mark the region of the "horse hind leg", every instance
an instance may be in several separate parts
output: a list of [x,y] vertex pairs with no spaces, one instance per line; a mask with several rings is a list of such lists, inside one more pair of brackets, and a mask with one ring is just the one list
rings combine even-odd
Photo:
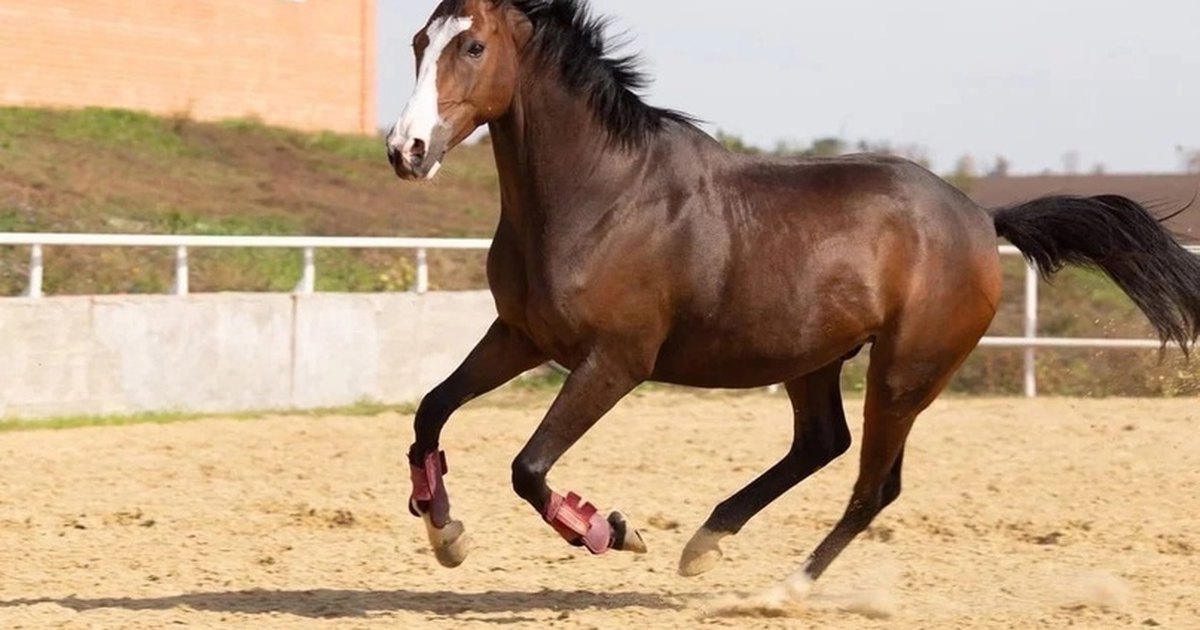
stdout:
[[696,576],[715,568],[723,556],[720,546],[721,539],[737,534],[750,519],[789,490],[836,459],[849,448],[851,441],[840,392],[840,376],[843,363],[838,361],[815,372],[787,383],[787,390],[794,412],[794,433],[792,446],[783,459],[746,487],[716,507],[704,525],[696,533],[683,551],[679,565],[679,573],[686,577]]
[[953,335],[936,335],[940,328],[927,326],[916,327],[908,336],[902,332],[877,342],[872,349],[868,380],[859,474],[846,510],[834,528],[818,546],[801,569],[766,594],[773,601],[795,600],[802,597],[855,537],[867,528],[883,509],[899,497],[905,443],[917,416],[931,404],[947,385],[954,373],[974,348],[985,329],[985,325]]

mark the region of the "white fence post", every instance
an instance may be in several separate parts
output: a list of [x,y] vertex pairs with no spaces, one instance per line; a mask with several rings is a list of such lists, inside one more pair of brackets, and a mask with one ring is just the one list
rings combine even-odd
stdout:
[[43,297],[43,286],[44,270],[43,249],[40,244],[34,243],[31,247],[31,257],[29,277],[29,281],[26,296],[32,298],[39,298]]
[[[1031,343],[1036,341],[1038,333],[1038,288],[1039,277],[1036,267],[1029,263],[1026,268],[1025,283],[1025,297],[1024,338]],[[1024,367],[1024,393],[1027,398],[1037,398],[1036,361],[1036,349],[1032,346],[1025,348]]]
[[173,290],[173,294],[177,296],[184,296],[188,295],[190,290],[188,249],[184,246],[180,246],[176,248],[175,265],[175,273]]
[[417,250],[416,290],[417,294],[426,294],[429,290],[429,275],[427,251],[424,247]]
[[307,247],[303,249],[303,270],[301,280],[297,288],[297,292],[306,295],[312,295],[315,291],[316,274],[315,261],[315,248],[311,247]]

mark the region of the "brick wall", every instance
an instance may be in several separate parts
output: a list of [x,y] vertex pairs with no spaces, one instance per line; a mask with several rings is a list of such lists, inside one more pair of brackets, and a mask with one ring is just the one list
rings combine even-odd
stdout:
[[371,132],[376,128],[375,57],[375,0],[0,0],[0,105],[39,105],[65,107],[102,106],[142,110],[163,114],[184,114],[203,120],[253,116],[270,123],[306,129],[323,129],[350,132]]

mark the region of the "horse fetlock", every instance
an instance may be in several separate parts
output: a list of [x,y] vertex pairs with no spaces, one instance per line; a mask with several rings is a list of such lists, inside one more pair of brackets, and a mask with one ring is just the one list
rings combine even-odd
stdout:
[[422,517],[431,516],[431,523],[438,527],[445,527],[450,521],[450,502],[444,479],[449,470],[444,452],[434,450],[425,454],[420,465],[410,465],[412,488],[409,503],[410,512],[414,515]]
[[681,554],[678,571],[681,576],[688,577],[695,577],[708,572],[715,568],[723,558],[723,552],[720,547],[720,541],[730,534],[712,531],[706,527],[701,527],[693,536]]

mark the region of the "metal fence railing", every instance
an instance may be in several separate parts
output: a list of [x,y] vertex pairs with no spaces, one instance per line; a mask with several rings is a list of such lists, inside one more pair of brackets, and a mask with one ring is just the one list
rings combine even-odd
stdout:
[[[317,270],[314,252],[319,249],[395,249],[415,251],[416,263],[415,292],[422,294],[429,290],[428,250],[487,250],[492,242],[488,239],[449,239],[427,238],[227,236],[81,234],[35,233],[0,233],[0,246],[29,246],[31,251],[29,274],[26,297],[43,297],[43,274],[46,248],[62,246],[107,247],[159,247],[175,249],[175,261],[173,294],[186,295],[189,291],[188,250],[199,248],[266,248],[299,250],[303,257],[302,273],[295,290],[298,294],[314,293]],[[1038,349],[1082,348],[1087,349],[1158,349],[1161,343],[1154,339],[1113,339],[1040,337],[1038,333],[1039,284],[1036,269],[1027,265],[1024,295],[1024,331],[1021,337],[984,337],[981,347],[1024,349],[1024,393],[1029,397],[1037,396],[1036,359]],[[1019,250],[1011,246],[1001,246],[1000,253],[1005,256],[1020,256]],[[1200,247],[1190,247],[1189,251],[1200,255]]]
[[317,271],[315,252],[319,249],[395,249],[415,251],[416,263],[415,291],[422,294],[429,290],[429,274],[427,254],[431,250],[487,250],[492,242],[488,239],[448,239],[426,238],[241,236],[142,235],[30,233],[0,233],[0,245],[30,246],[31,252],[26,297],[42,297],[45,248],[56,246],[171,248],[175,250],[175,272],[172,292],[177,295],[189,294],[189,249],[217,248],[292,249],[301,252],[303,259],[302,273],[295,291],[306,295],[314,292]]

